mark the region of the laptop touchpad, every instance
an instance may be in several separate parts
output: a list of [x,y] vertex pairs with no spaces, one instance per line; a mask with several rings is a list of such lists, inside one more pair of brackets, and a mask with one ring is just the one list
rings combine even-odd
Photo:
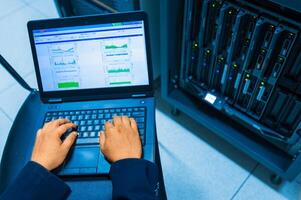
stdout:
[[97,168],[99,155],[99,151],[100,151],[98,147],[75,147],[64,167],[65,168],[90,168],[92,167]]

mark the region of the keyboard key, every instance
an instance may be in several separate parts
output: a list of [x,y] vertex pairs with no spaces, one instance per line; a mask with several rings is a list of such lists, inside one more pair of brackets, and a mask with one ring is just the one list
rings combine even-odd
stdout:
[[122,108],[122,112],[126,112],[128,110],[126,108]]
[[97,110],[93,110],[92,112],[93,114],[97,114]]
[[133,108],[134,111],[138,111],[140,109],[136,108]]
[[142,117],[137,118],[135,119],[137,123],[140,123],[144,122],[144,118]]
[[97,119],[95,120],[94,120],[93,124],[96,125],[98,125],[100,122],[101,121]]
[[139,109],[140,111],[144,111],[145,109],[145,107],[140,107]]
[[96,132],[92,131],[94,132],[90,132],[90,137],[96,137],[97,136]]
[[104,113],[109,113],[109,111],[110,110],[106,109],[105,108]]
[[92,131],[93,130],[93,126],[88,126],[87,130],[90,131]]
[[92,114],[92,112],[93,111],[89,110],[85,113],[90,114]]
[[100,131],[101,127],[100,125],[96,125],[94,128],[95,131]]
[[93,143],[98,144],[99,142],[99,138],[97,137],[93,137],[95,138],[79,138],[76,140],[76,144],[95,144]]
[[70,111],[70,115],[74,115],[76,113],[74,111]]
[[104,114],[98,114],[98,119],[100,119],[104,118]]
[[137,123],[138,129],[143,129],[144,127],[144,123],[139,123],[138,125]]
[[91,117],[91,119],[96,119],[97,117],[96,113],[95,115],[94,113]]
[[119,112],[121,112],[121,109],[116,109],[117,114]]
[[78,126],[79,125],[79,121],[74,121],[72,122]]
[[85,117],[83,115],[79,115],[78,118],[78,120],[81,120]]
[[87,123],[87,125],[92,125],[93,121],[92,120],[88,120]]
[[84,126],[82,125],[86,125],[86,121],[80,121],[80,124],[78,125]]
[[130,112],[132,112],[134,110],[131,108],[126,109]]
[[111,119],[111,114],[105,114],[104,118],[107,119]]
[[110,113],[114,113],[115,111],[115,109],[110,109]]
[[144,129],[139,129],[139,133],[140,135],[144,135]]
[[85,120],[89,120],[91,117],[91,115],[85,115],[84,118]]
[[75,114],[78,115],[80,114],[80,111],[76,111]]
[[82,132],[86,131],[87,127],[85,126],[81,126],[80,129],[81,133]]
[[98,113],[103,113],[103,110],[98,110]]
[[77,120],[77,116],[73,115],[72,117],[71,115],[71,121]]
[[84,132],[83,135],[84,138],[89,136],[89,133],[88,132]]
[[144,116],[144,112],[133,112],[132,115],[134,117]]

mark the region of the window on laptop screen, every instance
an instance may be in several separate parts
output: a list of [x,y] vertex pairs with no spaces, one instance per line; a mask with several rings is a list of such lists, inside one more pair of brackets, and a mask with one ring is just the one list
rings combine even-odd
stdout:
[[34,40],[36,49],[43,89],[45,92],[54,91],[100,88],[149,85],[145,40],[144,24],[143,21],[134,21],[128,22],[91,25],[44,29],[33,31]]

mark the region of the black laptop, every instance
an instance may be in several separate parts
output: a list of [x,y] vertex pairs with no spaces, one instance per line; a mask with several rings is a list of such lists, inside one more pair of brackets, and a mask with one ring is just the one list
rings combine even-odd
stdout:
[[146,14],[141,12],[126,13],[68,18],[40,20],[28,22],[28,28],[37,80],[41,99],[45,106],[45,118],[41,124],[60,118],[66,118],[78,125],[79,136],[66,161],[58,170],[58,175],[85,175],[108,174],[110,166],[99,149],[99,133],[104,127],[105,122],[115,116],[127,116],[135,118],[137,122],[140,136],[143,146],[143,158],[150,161],[154,161],[155,111],[152,83],[152,70],[150,53],[148,23]]

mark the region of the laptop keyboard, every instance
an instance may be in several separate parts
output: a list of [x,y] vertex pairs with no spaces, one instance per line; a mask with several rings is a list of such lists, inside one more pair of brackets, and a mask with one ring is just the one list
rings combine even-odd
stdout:
[[126,116],[134,118],[136,120],[142,144],[143,146],[145,143],[145,125],[146,107],[128,107],[126,108],[115,108],[105,109],[83,110],[59,111],[51,112],[47,112],[45,118],[44,123],[61,118],[65,118],[78,125],[77,131],[79,134],[77,139],[76,144],[91,144],[99,142],[99,135],[101,130],[104,130],[104,126],[106,121],[111,120],[115,116]]

